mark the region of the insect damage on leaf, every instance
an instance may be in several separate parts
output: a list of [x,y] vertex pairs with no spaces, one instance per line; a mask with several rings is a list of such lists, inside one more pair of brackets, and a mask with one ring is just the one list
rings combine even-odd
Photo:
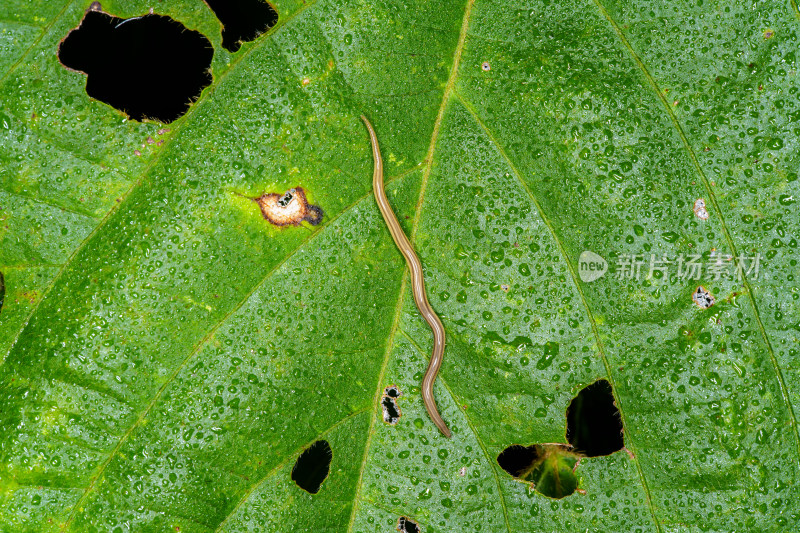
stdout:
[[716,301],[715,297],[706,289],[702,286],[698,286],[694,293],[693,292],[692,298],[695,304],[702,309],[706,309],[714,305]]
[[420,533],[420,529],[417,523],[408,518],[404,516],[400,516],[396,530],[402,533]]
[[611,386],[607,380],[601,379],[582,389],[572,401],[567,409],[567,439],[575,450],[583,456],[592,457],[608,455],[624,448],[623,427],[619,411],[615,403]]
[[218,18],[222,26],[222,46],[230,52],[237,52],[243,42],[251,41],[274,26],[278,19],[278,14],[274,7],[268,2],[263,0],[204,0]]
[[706,208],[706,204],[704,198],[698,198],[694,203],[693,210],[696,216],[702,220],[706,220],[709,218],[709,214]]
[[303,451],[296,461],[291,473],[291,479],[302,489],[312,494],[318,493],[322,484],[328,475],[333,454],[330,446],[328,442],[324,440],[317,440],[310,447]]
[[209,69],[214,51],[208,39],[201,33],[187,29],[182,23],[169,17],[151,13],[126,19],[116,17],[104,12],[99,2],[93,2],[76,29],[71,30],[59,45],[58,58],[66,68],[87,74],[86,91],[89,96],[112,106],[128,115],[131,119],[141,121],[149,119],[164,122],[172,122],[184,114],[192,103],[213,80]]
[[515,478],[528,483],[538,492],[549,497],[559,499],[578,491],[578,478],[574,472],[583,457],[594,457],[608,455],[624,449],[623,430],[620,414],[615,404],[611,385],[607,380],[601,379],[582,389],[567,408],[567,427],[566,436],[569,444],[549,443],[526,446],[514,444],[504,449],[497,457],[498,465]]
[[2,272],[0,272],[0,313],[2,313],[3,303],[4,305],[5,289],[5,282],[4,277]]
[[277,193],[265,193],[258,197],[249,197],[236,193],[240,196],[251,199],[259,205],[263,218],[272,224],[280,227],[290,225],[298,226],[305,221],[315,226],[320,223],[324,215],[323,210],[318,206],[309,204],[304,190],[301,186],[287,190],[282,196]]
[[383,414],[383,420],[388,424],[393,425],[397,423],[401,415],[401,412],[396,400],[401,394],[401,393],[398,387],[392,385],[386,388],[382,397],[381,403]]
[[504,449],[497,457],[498,465],[515,478],[528,484],[539,493],[552,498],[558,499],[571,495],[577,489],[578,481],[574,471],[580,460],[580,455],[572,451],[571,446],[563,444],[536,444],[526,447],[519,445],[512,445]]

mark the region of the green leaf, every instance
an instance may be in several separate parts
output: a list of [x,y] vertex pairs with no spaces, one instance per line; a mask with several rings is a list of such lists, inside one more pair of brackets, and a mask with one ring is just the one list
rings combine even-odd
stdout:
[[[152,7],[209,37],[214,47],[213,82],[183,117],[169,125],[134,122],[85,94],[85,77],[58,64],[57,43],[79,23],[89,2],[10,1],[0,7],[0,263],[5,287],[0,333],[0,530],[97,532],[392,531],[404,516],[425,531],[794,531],[800,523],[800,507],[794,494],[800,463],[796,410],[800,403],[797,179],[800,106],[796,54],[800,16],[794,1],[757,3],[467,0],[436,2],[281,0],[277,26],[231,55],[221,46],[219,23],[203,2],[108,2],[103,9],[121,18],[142,15]],[[609,381],[624,429],[625,449],[576,464],[577,491],[558,500],[529,489],[498,466],[496,458],[509,445],[566,444],[566,410],[579,391],[600,379]],[[444,439],[429,420],[418,394],[432,339],[409,293],[408,273],[371,196],[372,156],[360,114],[370,117],[380,138],[390,202],[424,263],[429,299],[448,329],[447,350],[434,395],[454,438]],[[325,214],[319,225],[272,227],[248,198],[300,187]],[[296,460],[319,439],[331,448],[330,471],[315,495],[291,481]],[[397,425],[383,423],[381,397],[391,384],[399,389]],[[728,255],[759,259],[759,267],[738,278]],[[583,253],[609,270],[590,282]],[[696,254],[703,273],[694,280],[684,261]],[[714,298],[709,308],[694,303],[699,285]]]
[[531,488],[548,497],[559,499],[571,495],[577,488],[577,479],[575,475],[575,470],[581,458],[581,454],[572,451],[571,447],[561,444],[544,444],[526,447],[514,446],[507,448],[498,458],[498,463],[507,472],[521,481],[529,482]]
[[559,447],[550,445],[546,447],[539,446],[541,454],[536,463],[526,477],[535,483],[536,490],[545,495],[555,498],[561,498],[573,494],[576,488],[576,479],[574,473],[578,459],[575,455]]

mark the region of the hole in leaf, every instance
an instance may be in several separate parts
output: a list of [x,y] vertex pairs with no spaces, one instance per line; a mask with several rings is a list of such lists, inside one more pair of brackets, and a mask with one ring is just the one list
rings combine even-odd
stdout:
[[574,472],[581,458],[608,455],[624,448],[623,428],[619,412],[614,402],[613,392],[610,384],[607,380],[601,379],[581,390],[567,408],[567,438],[570,444],[537,444],[526,447],[518,445],[509,446],[498,455],[497,462],[504,470],[517,479],[531,483],[537,491],[546,496],[554,498],[562,498],[571,494],[577,490],[577,477]]
[[704,199],[698,198],[695,202],[693,208],[694,214],[699,218],[703,220],[708,220],[709,216]]
[[537,491],[546,496],[558,499],[571,495],[577,488],[577,478],[574,469],[580,459],[579,455],[571,451],[570,446],[558,444],[538,444],[526,447],[514,444],[503,450],[497,458],[497,462],[504,470],[517,479],[531,483]]
[[208,5],[220,21],[223,27],[222,32],[222,46],[231,52],[235,52],[239,50],[241,43],[251,41],[274,26],[278,19],[278,14],[272,5],[264,0],[205,0]]
[[0,272],[0,314],[2,311],[5,294],[5,286],[4,277],[2,272]]
[[694,293],[693,292],[692,298],[695,304],[702,309],[706,309],[714,305],[716,301],[714,296],[706,289],[702,286],[698,286]]
[[181,23],[169,17],[153,14],[124,19],[102,12],[99,3],[94,2],[76,29],[72,30],[59,45],[58,58],[65,67],[87,74],[86,91],[89,96],[106,103],[125,113],[132,119],[140,121],[148,119],[168,123],[182,116],[213,78],[209,70],[214,51],[207,38],[199,32],[189,30]]
[[572,401],[567,410],[567,439],[572,445],[574,449],[584,456],[589,457],[608,455],[624,448],[623,428],[619,412],[614,402],[613,392],[611,386],[607,380],[601,379],[583,389]]
[[396,529],[402,533],[420,533],[420,529],[417,523],[406,517],[401,516],[398,521],[398,525]]
[[517,445],[513,445],[508,447],[498,456],[497,461],[502,468],[511,475],[516,478],[522,478],[533,462],[540,456],[536,449],[536,445],[528,447]]
[[395,386],[388,386],[384,391],[381,401],[384,422],[393,425],[397,423],[401,415],[401,412],[396,400],[401,394],[399,388]]
[[330,465],[332,458],[332,451],[328,442],[324,440],[320,440],[315,442],[308,448],[301,453],[292,469],[291,478],[301,488],[312,494],[316,494],[320,489],[322,483],[328,475]]

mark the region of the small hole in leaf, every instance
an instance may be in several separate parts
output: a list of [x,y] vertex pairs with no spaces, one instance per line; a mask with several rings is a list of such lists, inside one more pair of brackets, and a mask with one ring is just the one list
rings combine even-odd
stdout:
[[697,217],[703,220],[707,220],[709,217],[709,213],[707,210],[705,200],[701,198],[699,198],[694,202],[693,211]]
[[312,494],[316,494],[320,489],[322,483],[328,475],[330,465],[332,458],[332,451],[328,442],[324,440],[320,440],[315,442],[308,448],[301,453],[292,469],[291,478],[301,488]]
[[60,44],[58,58],[65,67],[87,74],[86,91],[89,96],[106,103],[127,114],[132,119],[140,121],[148,119],[168,123],[183,115],[212,79],[209,69],[214,50],[207,38],[199,32],[189,30],[181,23],[169,17],[153,14],[125,19],[115,17],[101,11],[96,1],[76,29],[72,30]]
[[559,499],[572,494],[577,488],[577,478],[573,470],[580,459],[579,455],[573,452],[569,446],[558,444],[539,444],[526,447],[515,445],[510,446],[501,452],[497,458],[498,465],[515,478],[532,484],[537,492],[549,497]]
[[394,398],[385,395],[382,399],[381,403],[383,411],[383,418],[386,423],[393,425],[397,423],[401,415],[400,410]]
[[278,19],[278,14],[274,7],[264,0],[205,0],[208,5],[217,17],[223,26],[222,35],[222,46],[231,52],[235,52],[239,50],[241,43],[251,41],[274,26]]
[[401,516],[398,521],[397,531],[404,533],[420,533],[420,529],[417,523],[406,517]]
[[572,445],[574,449],[584,456],[589,457],[608,455],[624,448],[623,428],[619,412],[614,402],[613,392],[611,386],[607,380],[601,379],[583,389],[572,401],[567,410],[567,439]]
[[696,305],[702,309],[706,309],[714,305],[716,301],[714,296],[706,289],[702,286],[698,286],[692,296],[693,301]]
[[397,423],[401,415],[401,412],[396,399],[402,394],[397,386],[392,385],[385,388],[384,393],[381,399],[381,403],[384,422],[393,425]]

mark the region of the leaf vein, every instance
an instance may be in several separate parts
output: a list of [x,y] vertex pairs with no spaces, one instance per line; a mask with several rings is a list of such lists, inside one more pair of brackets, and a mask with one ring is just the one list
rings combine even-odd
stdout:
[[[500,503],[503,510],[504,519],[507,531],[511,533],[511,529],[507,505],[501,482],[497,470],[498,466],[496,461],[493,461],[483,440],[466,411],[462,413],[476,440],[483,453],[495,479],[500,497]],[[452,390],[448,385],[444,377],[440,375],[439,379],[457,406],[460,404],[458,396]],[[401,331],[410,343],[423,357],[427,357],[425,353],[421,348],[405,331]]]
[[[657,82],[625,36],[618,24],[611,16],[599,0],[593,0],[600,12],[612,27],[615,33],[646,79],[648,84],[663,106],[679,137],[696,173],[701,180],[714,210],[719,218],[721,227],[727,244],[733,256],[738,258],[738,253],[732,236],[728,228],[714,192],[708,179],[678,119]],[[753,292],[752,287],[747,277],[743,271],[742,281],[747,293],[749,301],[752,307],[755,320],[769,354],[771,365],[775,373],[783,401],[789,416],[796,447],[796,453],[798,464],[800,464],[800,435],[794,410],[782,372],[770,340],[766,332]]]
[[631,451],[643,489],[650,513],[657,531],[661,533],[661,526],[655,512],[649,487],[642,468],[626,423],[624,410],[614,382],[613,375],[597,325],[595,318],[581,287],[573,264],[569,259],[567,252],[554,227],[542,208],[537,198],[523,179],[521,174],[487,126],[478,116],[471,104],[456,91],[456,96],[478,125],[484,132],[508,166],[530,199],[536,209],[539,216],[547,227],[566,265],[589,320],[598,350],[606,370],[606,376],[612,387],[615,401],[618,408],[627,440],[627,448]]
[[62,527],[62,531],[67,529],[69,525],[75,517],[81,505],[93,488],[105,469],[122,446],[146,417],[162,395],[180,372],[189,362],[214,336],[224,323],[246,303],[259,287],[302,249],[312,240],[334,224],[334,222],[369,196],[368,192],[348,206],[317,230],[312,233],[282,260],[266,273],[262,279],[252,287],[248,294],[244,296],[240,302],[218,321],[174,370],[158,390],[147,406],[140,414],[137,419],[119,440],[117,444],[92,478],[89,488],[80,500],[74,505],[69,518]]
[[263,483],[279,470],[287,465],[292,459],[296,459],[300,452],[322,437],[328,434],[343,424],[361,414],[365,413],[369,407],[358,410],[348,415],[335,423],[312,439],[297,448],[282,461],[272,468],[246,491],[234,507],[214,531],[217,533],[221,531],[230,518],[234,516],[236,512]]

